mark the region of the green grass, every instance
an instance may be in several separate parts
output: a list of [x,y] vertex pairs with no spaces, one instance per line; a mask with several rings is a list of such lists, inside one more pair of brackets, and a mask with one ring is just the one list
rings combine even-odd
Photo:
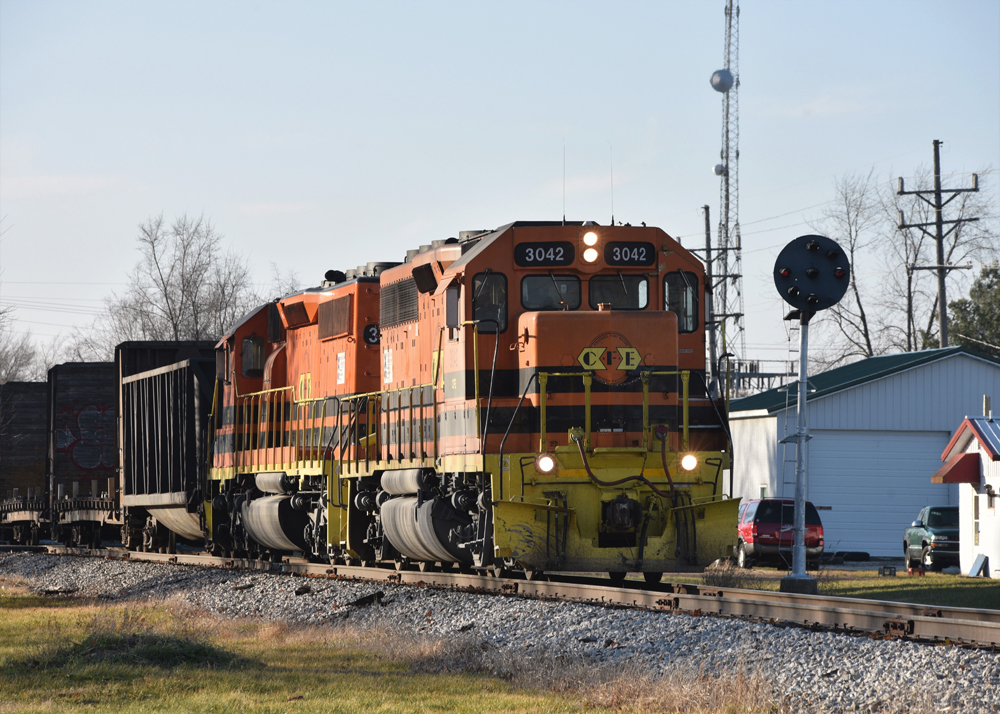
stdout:
[[[929,572],[922,576],[906,574],[905,570],[899,569],[895,577],[880,577],[876,570],[846,570],[822,569],[808,573],[818,579],[819,594],[866,599],[903,602],[942,607],[960,607],[1000,610],[1000,580]],[[757,567],[750,570],[724,569],[711,586],[756,589],[777,591],[787,571],[770,568]],[[706,576],[702,574],[677,574],[669,573],[664,575],[664,581],[675,582],[705,583]]]
[[910,576],[903,573],[893,577],[879,577],[876,571],[823,571],[819,587],[822,594],[878,600],[905,602],[944,607],[961,607],[1000,610],[1000,580],[983,578],[971,578],[959,575],[950,575],[929,572],[923,576]]
[[0,594],[0,712],[137,712],[495,712],[557,712],[604,711],[555,693],[524,690],[498,678],[464,673],[424,673],[410,663],[364,648],[363,643],[330,630],[288,628],[277,624],[228,622],[166,607],[99,607],[66,600],[6,593]]

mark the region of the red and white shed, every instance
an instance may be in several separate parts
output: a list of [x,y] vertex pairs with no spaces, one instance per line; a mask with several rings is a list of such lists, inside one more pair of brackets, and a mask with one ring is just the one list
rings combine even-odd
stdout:
[[1000,579],[1000,518],[997,513],[998,492],[1000,492],[1000,420],[995,419],[991,413],[985,417],[966,417],[957,430],[942,454],[941,459],[945,463],[932,477],[932,483],[958,484],[960,519],[960,560],[962,572],[968,573],[980,555],[987,557],[987,569],[992,577]]

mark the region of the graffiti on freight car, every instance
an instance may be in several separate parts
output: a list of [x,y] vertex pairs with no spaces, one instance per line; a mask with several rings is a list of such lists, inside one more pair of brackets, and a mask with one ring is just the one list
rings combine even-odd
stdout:
[[77,467],[86,470],[114,468],[116,444],[115,440],[116,412],[114,407],[90,404],[76,412],[72,406],[63,408],[57,418],[55,431],[56,449],[66,454]]

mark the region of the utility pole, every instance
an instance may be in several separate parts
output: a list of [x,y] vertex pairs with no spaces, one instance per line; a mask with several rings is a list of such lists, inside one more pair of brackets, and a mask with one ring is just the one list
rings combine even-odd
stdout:
[[712,263],[711,233],[710,220],[710,209],[708,205],[703,206],[705,225],[705,263],[706,267],[705,296],[706,307],[704,312],[706,327],[709,337],[709,356],[708,375],[709,397],[714,399],[718,393],[716,355],[717,355],[716,328],[713,303],[713,293],[714,287]]
[[[904,179],[899,177],[897,195],[914,195],[935,209],[935,222],[906,224],[903,210],[898,213],[898,229],[917,228],[936,242],[936,265],[924,266],[911,265],[906,267],[909,271],[920,270],[933,270],[937,271],[939,324],[939,344],[941,348],[948,347],[948,326],[946,288],[946,277],[949,270],[971,268],[971,265],[945,265],[944,248],[944,239],[953,232],[963,223],[979,221],[979,218],[961,218],[950,220],[943,220],[943,208],[961,193],[978,192],[978,174],[972,174],[972,187],[965,189],[941,189],[940,149],[941,141],[933,140],[934,164],[934,190],[924,190],[908,191],[904,190]],[[951,194],[947,200],[941,200],[944,193]],[[936,229],[933,235],[927,229],[932,226]],[[952,224],[945,233],[944,224]],[[933,202],[928,196],[933,195]]]

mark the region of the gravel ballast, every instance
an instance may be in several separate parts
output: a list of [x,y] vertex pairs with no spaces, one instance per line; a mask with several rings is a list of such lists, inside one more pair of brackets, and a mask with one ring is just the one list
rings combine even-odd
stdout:
[[257,618],[303,624],[398,630],[434,637],[472,637],[485,645],[519,655],[536,652],[551,656],[564,655],[612,665],[630,662],[655,675],[687,668],[707,674],[761,673],[795,709],[826,711],[877,711],[907,709],[907,702],[937,711],[1000,712],[1000,653],[810,631],[728,619],[474,594],[382,583],[353,582],[211,568],[25,553],[0,553],[0,577],[15,577],[37,592],[62,592],[114,602],[179,599],[192,606],[231,618]]

